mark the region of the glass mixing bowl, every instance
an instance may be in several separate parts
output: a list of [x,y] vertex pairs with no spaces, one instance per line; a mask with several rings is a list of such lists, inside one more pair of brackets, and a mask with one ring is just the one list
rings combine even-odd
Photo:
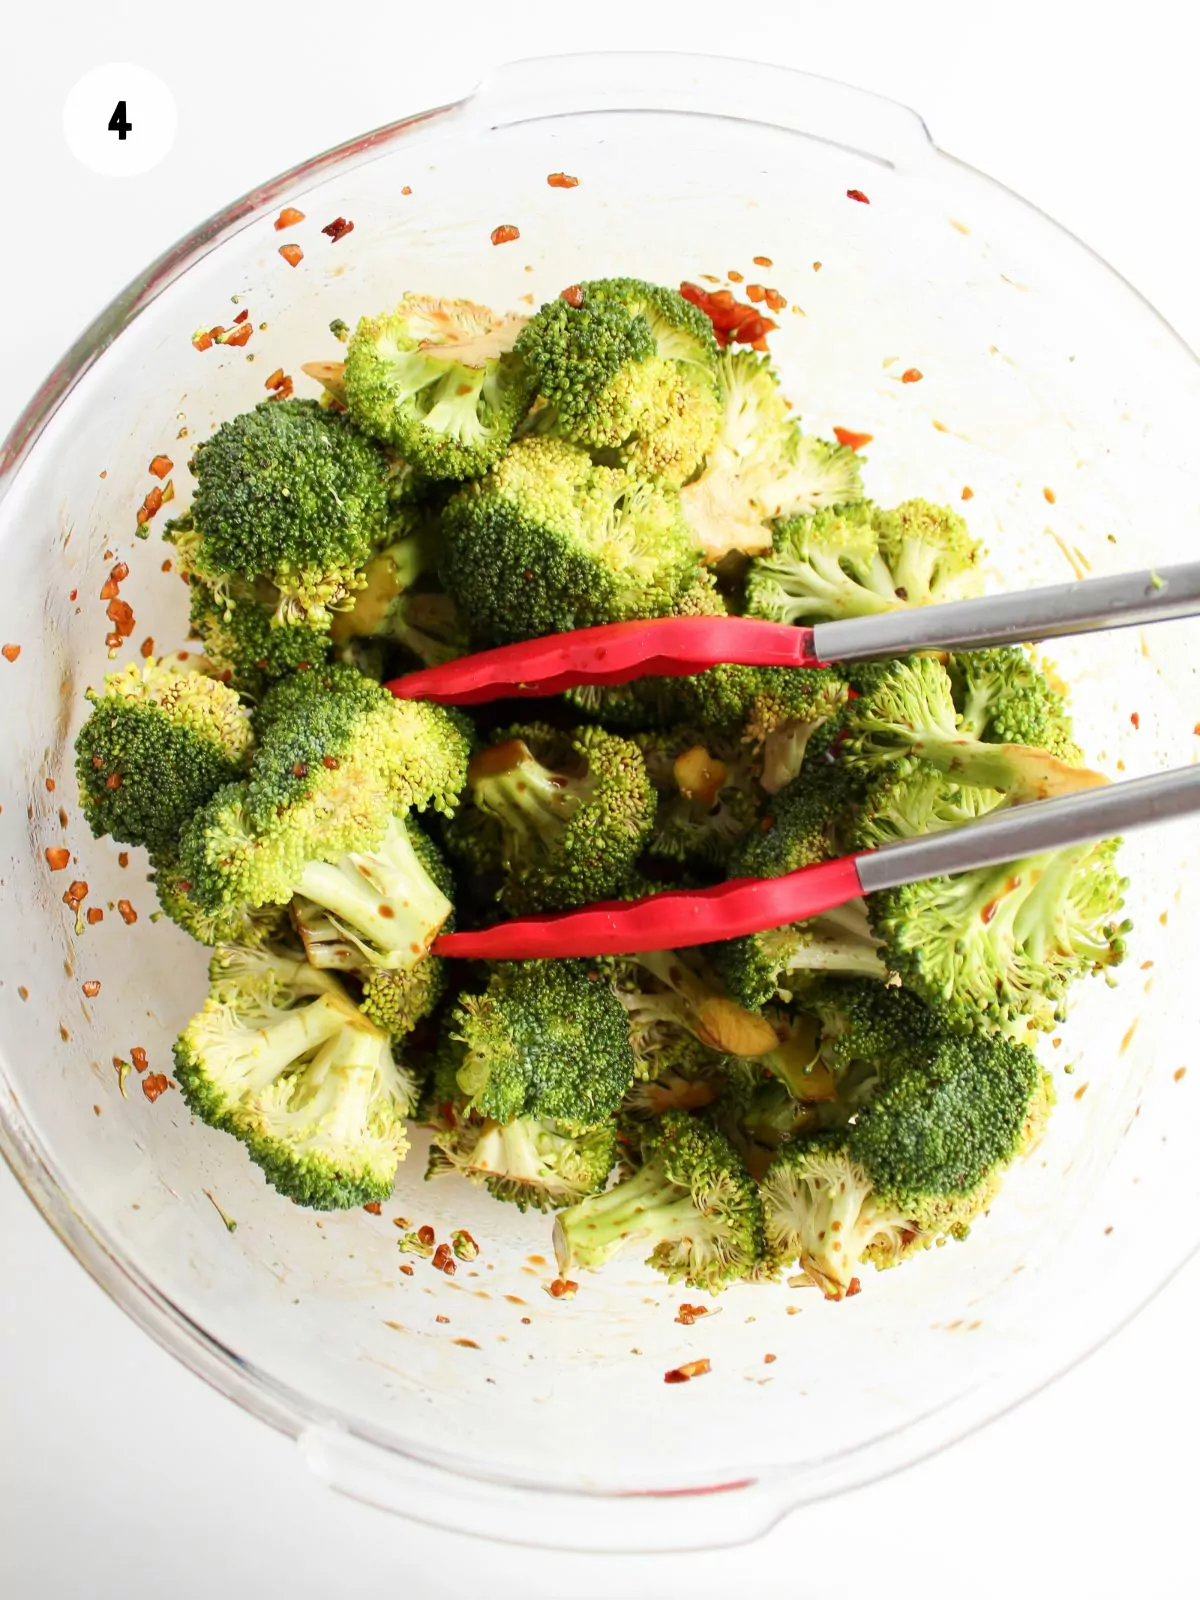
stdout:
[[[1200,1171],[1196,1096],[1176,1080],[1189,1062],[1198,1007],[1184,980],[1198,919],[1185,887],[1200,855],[1194,826],[1142,834],[1125,851],[1136,934],[1118,986],[1085,985],[1061,1039],[1046,1043],[1061,1102],[1044,1147],[1017,1172],[968,1245],[933,1252],[899,1272],[865,1275],[863,1294],[839,1305],[787,1286],[734,1288],[690,1327],[676,1318],[689,1293],[636,1266],[585,1278],[574,1301],[553,1300],[549,1221],[502,1206],[456,1179],[425,1184],[420,1140],[383,1215],[313,1215],[277,1198],[233,1142],[192,1122],[175,1091],[149,1103],[134,1072],[121,1092],[113,1061],[143,1047],[152,1071],[169,1070],[171,1039],[203,995],[205,954],[166,922],[154,926],[143,857],[91,839],[77,808],[70,750],[90,685],[110,667],[102,585],[116,559],[130,565],[121,595],[160,651],[184,640],[186,595],[159,540],[133,537],[153,455],[174,458],[175,511],[188,500],[187,452],[221,419],[258,401],[277,367],[313,393],[300,364],[341,354],[327,329],[416,287],[521,310],[585,276],[627,273],[671,283],[737,270],[787,296],[771,344],[807,429],[869,432],[868,491],[885,503],[914,493],[960,504],[988,548],[994,584],[1027,585],[1182,558],[1200,515],[1196,362],[1150,307],[1079,243],[1006,191],[935,149],[915,114],[854,90],[770,67],[690,57],[617,55],[544,60],[505,68],[469,99],[364,136],[245,196],[148,269],[67,354],[10,435],[2,461],[0,639],[22,648],[1,666],[8,751],[0,829],[4,956],[0,1003],[0,1145],[29,1194],[76,1257],[139,1324],[212,1385],[297,1440],[314,1469],[342,1490],[413,1516],[498,1538],[589,1549],[694,1547],[749,1539],[789,1509],[910,1464],[1030,1394],[1118,1328],[1195,1248]],[[1092,762],[1132,776],[1194,759],[1200,627],[1183,624],[1068,643],[1055,651]],[[399,1251],[394,1217],[471,1230],[482,1250],[451,1279]],[[243,308],[254,331],[248,346],[192,347],[192,330],[230,323]],[[77,878],[105,920],[78,929],[62,893]],[[665,1370],[705,1356],[710,1375],[665,1386]],[[285,234],[272,227],[284,203],[306,214]],[[335,243],[318,230],[339,215],[355,228]],[[65,844],[74,859],[55,873],[44,853]],[[285,241],[305,251],[295,270],[277,252]]]

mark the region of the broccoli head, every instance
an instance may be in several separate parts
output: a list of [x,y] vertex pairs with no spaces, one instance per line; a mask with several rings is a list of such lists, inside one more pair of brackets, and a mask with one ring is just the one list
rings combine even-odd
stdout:
[[669,1112],[646,1130],[643,1164],[630,1178],[557,1214],[553,1238],[560,1272],[565,1275],[577,1268],[599,1268],[632,1244],[651,1249],[645,1263],[668,1277],[714,1293],[752,1272],[763,1256],[763,1217],[757,1189],[733,1145],[708,1124],[680,1112]]
[[486,307],[469,302],[408,293],[391,312],[361,320],[348,345],[343,377],[345,400],[351,417],[364,432],[396,448],[407,462],[427,479],[456,480],[483,475],[502,455],[530,402],[532,385],[522,361],[513,348],[525,319],[518,317],[500,318]]
[[362,1017],[336,979],[283,952],[222,945],[213,955],[209,999],[175,1044],[175,1074],[187,1105],[202,1120],[239,1138],[275,1188],[298,1204],[323,1209],[344,1209],[387,1197],[407,1146],[405,1119],[415,1107],[415,1084],[407,1070],[395,1061],[389,1037]]
[[494,965],[485,991],[461,996],[452,1016],[451,1032],[466,1048],[457,1081],[472,1110],[504,1124],[522,1116],[549,1119],[568,1133],[597,1128],[615,1112],[633,1078],[634,1059],[623,1010],[606,981],[578,961],[529,961]]
[[466,487],[451,499],[443,518],[442,581],[482,641],[498,644],[609,622],[669,614],[678,597],[695,581],[700,561],[681,514],[677,492],[658,482],[647,482],[621,469],[594,466],[586,451],[559,438],[529,438],[518,441],[483,482]]
[[830,1299],[841,1299],[850,1289],[857,1265],[870,1259],[878,1268],[893,1265],[941,1238],[962,1238],[995,1197],[1004,1168],[1031,1146],[1043,1126],[1053,1097],[1049,1081],[1030,1050],[1004,1038],[942,1036],[931,1038],[919,1063],[884,1067],[878,1088],[846,1128],[820,1132],[784,1146],[761,1182],[768,1250],[781,1265],[796,1261]]
[[193,574],[190,580],[190,633],[200,641],[214,674],[247,697],[258,700],[270,683],[295,671],[303,671],[323,663],[329,650],[330,634],[327,625],[298,618],[282,619],[279,608],[279,591],[264,577],[251,584],[235,578],[221,584],[219,592],[203,579]]
[[520,1117],[506,1123],[469,1116],[457,1119],[453,1126],[440,1128],[434,1135],[428,1176],[454,1170],[485,1186],[494,1198],[515,1204],[520,1209],[552,1210],[575,1203],[603,1188],[616,1159],[616,1125],[611,1119],[590,1130],[566,1132],[551,1119]]
[[651,854],[670,860],[723,863],[756,821],[760,791],[748,752],[736,738],[684,726],[637,736],[635,741],[645,760],[647,773],[659,799],[647,848]]
[[772,550],[773,522],[860,501],[859,459],[852,450],[803,435],[791,417],[771,362],[749,350],[725,350],[718,361],[718,373],[723,399],[720,423],[701,472],[681,492],[684,515],[708,563],[715,564],[734,551],[750,556],[764,556]]
[[201,671],[149,659],[107,675],[102,692],[87,691],[92,708],[75,741],[76,769],[83,809],[93,834],[156,850],[171,851],[185,822],[222,784],[232,781],[245,769],[254,739],[249,718],[235,691]]
[[863,901],[857,899],[817,917],[747,935],[710,947],[710,959],[729,994],[747,1008],[758,1008],[779,997],[789,1001],[815,977],[822,974],[868,977],[884,982],[889,976],[881,951],[881,942],[873,933]]
[[799,775],[776,793],[754,827],[743,835],[728,861],[728,877],[776,878],[841,855],[861,797],[861,782],[845,765],[835,761],[809,760]]
[[1081,763],[1081,754],[1072,737],[1071,721],[1064,699],[1024,649],[1012,648],[959,653],[950,659],[949,668],[961,734],[991,743],[1014,744],[1045,749],[1073,766]]
[[356,430],[344,415],[309,401],[268,402],[221,425],[197,450],[191,466],[198,482],[191,510],[193,528],[185,539],[174,539],[188,571],[204,579],[219,595],[233,582],[267,579],[278,592],[276,618],[327,625],[331,614],[359,584],[358,570],[386,535],[388,524],[388,465],[380,449]]
[[909,500],[890,512],[865,501],[790,518],[777,524],[770,554],[753,560],[746,584],[747,613],[776,621],[809,624],[832,619],[869,615],[970,596],[981,591],[977,548],[960,516],[922,500]]
[[461,837],[464,857],[482,867],[490,858],[503,867],[502,901],[514,912],[561,909],[611,897],[627,876],[651,831],[656,801],[640,751],[633,742],[594,726],[563,733],[538,724],[508,730],[502,742],[473,756],[467,773],[475,808],[491,825],[483,828],[475,817],[449,830],[451,847]]
[[933,656],[920,656],[859,670],[857,677],[858,696],[846,709],[838,758],[854,769],[867,774],[882,767],[905,773],[922,764],[935,767],[962,785],[999,791],[1016,802],[1075,792],[1108,781],[1092,771],[1072,765],[1049,751],[1018,744],[989,743],[964,735],[959,725],[951,677],[945,666]]
[[632,279],[607,279],[576,285],[570,300],[561,297],[543,306],[522,332],[516,348],[533,375],[538,395],[530,425],[606,455],[638,472],[680,486],[697,470],[715,435],[720,410],[716,365],[717,349],[709,320],[674,291]]

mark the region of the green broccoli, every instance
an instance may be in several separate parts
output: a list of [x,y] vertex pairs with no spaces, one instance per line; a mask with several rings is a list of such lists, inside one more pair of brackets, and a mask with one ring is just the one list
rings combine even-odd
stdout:
[[1031,1051],[1006,1039],[947,1035],[929,1044],[921,1061],[898,1070],[884,1063],[879,1088],[844,1129],[821,1131],[784,1146],[761,1182],[768,1250],[780,1265],[796,1261],[830,1299],[840,1299],[850,1290],[856,1267],[868,1259],[878,1267],[894,1265],[939,1239],[965,1237],[972,1221],[989,1208],[1005,1168],[1036,1141],[1054,1098],[1049,1081]]
[[442,521],[441,580],[483,642],[498,644],[609,622],[666,615],[696,578],[700,558],[682,518],[677,492],[660,483],[644,481],[621,469],[594,466],[586,451],[559,438],[529,438],[518,441],[483,482],[467,486],[450,500]]
[[419,473],[433,480],[458,480],[482,475],[501,457],[529,404],[533,384],[513,346],[525,320],[519,317],[500,318],[487,308],[469,301],[407,294],[393,311],[361,320],[347,347],[343,389],[350,416],[364,432],[395,447]]
[[213,956],[208,1000],[175,1045],[175,1076],[189,1109],[202,1120],[239,1138],[275,1188],[298,1204],[326,1210],[349,1208],[387,1197],[407,1146],[405,1119],[415,1107],[416,1085],[405,1068],[394,1059],[390,1039],[360,1014],[336,979],[283,952],[221,945]]
[[750,350],[726,350],[719,359],[718,372],[723,398],[720,424],[699,475],[685,485],[681,493],[684,515],[708,563],[715,564],[734,551],[751,556],[764,556],[772,550],[772,524],[776,521],[843,506],[862,499],[858,457],[849,449],[802,435],[790,413],[770,361]]
[[728,1058],[682,1029],[662,1027],[652,1036],[640,1039],[641,1048],[636,1050],[635,1079],[625,1097],[621,1110],[621,1118],[641,1119],[660,1116],[673,1109],[686,1110],[698,1109],[716,1099],[724,1087]]
[[802,773],[777,792],[756,826],[745,833],[728,859],[728,877],[775,878],[841,855],[860,801],[861,782],[844,764],[834,761],[808,761],[803,765]]
[[[883,945],[883,960],[918,994],[967,1026],[1018,1023],[1047,1030],[1063,1019],[1067,989],[1081,976],[1109,969],[1123,961],[1129,921],[1117,921],[1127,884],[1115,866],[1117,841],[1105,841],[898,887],[871,895],[868,905],[872,929]],[[863,849],[952,827],[997,808],[1004,798],[992,791],[964,789],[935,772],[920,771],[876,785],[869,794],[853,834],[853,848]]]
[[810,624],[824,620],[869,615],[970,596],[981,590],[977,547],[961,518],[951,510],[911,499],[889,512],[866,501],[784,520],[776,526],[771,554],[753,560],[746,582],[747,614],[781,622]]
[[198,447],[191,466],[197,481],[190,532],[177,526],[173,537],[187,571],[200,577],[223,599],[230,585],[267,579],[278,592],[276,619],[327,626],[331,615],[362,581],[357,574],[388,530],[388,463],[376,444],[362,436],[343,415],[308,401],[267,402],[225,423]]
[[399,644],[426,665],[436,665],[462,654],[468,647],[466,629],[450,596],[428,586],[427,574],[432,570],[436,560],[430,540],[418,535],[410,535],[375,555],[363,570],[364,587],[355,594],[353,605],[335,615],[329,634],[336,649],[356,640]]
[[502,1123],[489,1119],[459,1118],[452,1127],[438,1129],[433,1138],[428,1176],[455,1170],[484,1185],[494,1198],[515,1204],[522,1212],[529,1208],[545,1211],[573,1204],[603,1188],[616,1159],[616,1125],[611,1119],[586,1132],[566,1132],[552,1120],[529,1116]]
[[811,736],[824,724],[840,712],[848,693],[846,682],[832,669],[773,668],[726,664],[692,676],[662,681],[660,689],[649,688],[641,692],[672,697],[685,719],[713,729],[740,730],[742,741],[750,747],[759,762],[761,787],[769,794],[776,794],[799,774]]
[[760,792],[747,751],[736,739],[685,726],[658,733],[643,733],[634,738],[645,759],[647,773],[659,799],[647,848],[651,854],[679,862],[693,859],[719,864],[726,861],[738,842],[756,822]]
[[954,701],[950,673],[934,656],[920,656],[858,670],[855,680],[860,694],[846,707],[839,759],[866,775],[883,767],[901,773],[925,763],[945,773],[961,785],[1001,791],[1013,802],[1045,798],[1096,786],[1108,781],[1051,753],[1019,744],[988,743],[962,734]]
[[224,944],[251,946],[276,942],[286,931],[288,920],[286,907],[278,905],[255,907],[236,904],[210,912],[204,910],[191,896],[191,886],[180,866],[177,855],[163,852],[152,856],[153,871],[151,875],[159,905],[168,918],[199,943],[208,946]]
[[1046,749],[1072,766],[1082,764],[1082,755],[1072,736],[1071,721],[1064,699],[1024,649],[1014,648],[966,652],[953,656],[948,663],[955,704],[959,714],[959,730],[963,735],[989,742]]
[[92,709],[75,740],[76,771],[84,814],[94,835],[162,851],[172,851],[184,822],[222,786],[244,772],[254,740],[249,716],[233,689],[198,670],[190,670],[177,660],[169,664],[149,659],[108,674],[102,691],[87,690]]
[[533,375],[537,394],[530,425],[607,455],[638,472],[678,486],[688,480],[700,465],[716,433],[720,407],[716,344],[709,320],[674,291],[632,279],[595,280],[575,286],[570,300],[561,297],[543,306],[520,334],[516,349]]
[[578,961],[529,961],[494,965],[484,993],[462,995],[452,1015],[451,1032],[466,1048],[457,1081],[472,1110],[504,1124],[522,1117],[549,1119],[568,1134],[598,1127],[615,1112],[633,1078],[634,1060],[624,1013],[606,981]]
[[734,1147],[710,1125],[679,1112],[669,1112],[646,1131],[643,1163],[634,1176],[557,1214],[554,1240],[559,1269],[564,1276],[577,1268],[600,1268],[631,1244],[651,1247],[645,1263],[668,1277],[714,1293],[752,1272],[764,1254],[763,1213],[756,1187]]
[[666,1040],[686,1031],[711,1050],[747,1057],[759,1056],[776,1047],[777,1039],[773,1025],[729,997],[699,961],[696,952],[689,950],[682,955],[673,951],[646,952],[596,963],[613,985],[618,1000],[627,1013],[632,1046],[639,1061],[639,1074],[648,1077],[653,1071],[652,1062]]
[[818,974],[872,977],[883,983],[890,976],[881,949],[882,941],[874,935],[863,901],[855,900],[817,917],[744,936],[709,947],[714,968],[731,996],[747,1008],[759,1008],[779,996],[788,1001]]
[[324,662],[330,648],[329,627],[300,619],[279,621],[279,591],[263,577],[250,584],[233,578],[221,585],[219,592],[195,574],[190,579],[190,633],[200,641],[214,674],[247,697],[259,699],[271,682],[298,670],[307,670]]
[[488,826],[474,816],[451,827],[447,841],[480,870],[490,862],[503,866],[502,901],[513,912],[561,909],[611,897],[624,881],[650,834],[657,802],[640,752],[633,742],[591,726],[564,733],[535,723],[506,731],[498,744],[473,756],[467,772],[475,811],[490,821]]

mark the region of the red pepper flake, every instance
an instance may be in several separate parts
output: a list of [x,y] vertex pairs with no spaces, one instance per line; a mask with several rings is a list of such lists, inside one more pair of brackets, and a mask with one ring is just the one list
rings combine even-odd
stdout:
[[785,297],[776,289],[769,287],[765,289],[765,302],[772,311],[779,312],[786,309],[788,303]]
[[584,298],[582,287],[578,285],[572,285],[561,292],[560,298],[576,310],[582,306]]
[[213,345],[213,337],[207,330],[201,329],[193,333],[190,340],[197,351],[205,351]]
[[1186,1074],[1187,1070],[1186,1066],[1180,1066],[1173,1074],[1173,1080],[1176,1082],[1180,1082]]
[[123,851],[118,854],[117,860],[119,868],[128,868],[129,858],[128,852]]
[[148,1101],[153,1103],[167,1090],[173,1086],[170,1080],[163,1073],[152,1073],[142,1079],[142,1091]]
[[752,258],[755,265],[768,268],[774,265],[771,258],[761,255],[757,255]]
[[746,291],[747,299],[755,304],[761,303],[765,300],[766,290],[763,285],[756,283],[752,283],[747,286]]
[[12,643],[7,643],[0,647],[0,653],[8,663],[14,663],[20,655],[22,647],[18,644]]
[[961,500],[968,501],[974,498],[974,490],[968,485],[964,485],[961,491]]
[[337,242],[354,229],[354,223],[338,215],[334,220],[322,227],[321,232],[330,238],[331,242]]
[[19,997],[23,1002],[27,1002],[29,998],[29,991],[27,987],[23,985],[19,985],[17,990]]
[[169,457],[163,454],[158,454],[149,463],[148,470],[151,474],[161,480],[166,478],[173,468],[173,462]]
[[78,594],[78,588],[73,588],[69,593],[69,601],[73,602],[77,600]]
[[684,1383],[695,1377],[707,1374],[711,1369],[711,1364],[709,1360],[704,1358],[683,1364],[675,1369],[668,1370],[664,1375],[664,1383]]
[[381,1201],[373,1201],[375,1202],[366,1203],[363,1208],[367,1213],[377,1216],[381,1214]]
[[870,433],[860,432],[835,425],[833,431],[838,443],[856,452],[872,441],[874,436]]
[[282,401],[291,398],[294,392],[294,382],[290,376],[285,376],[280,384],[274,388],[268,398],[273,401]]
[[326,755],[321,757],[321,763],[323,767],[329,770],[338,770],[341,765],[337,757]]
[[170,573],[173,569],[173,562],[169,557],[162,562],[160,570],[165,574]]
[[737,302],[730,290],[707,291],[692,283],[686,282],[680,285],[680,294],[708,316],[713,325],[713,332],[719,346],[724,347],[732,340],[762,350],[766,349],[766,335],[778,326],[772,319],[762,317],[752,306]]
[[244,309],[237,314],[234,319],[235,324],[239,325],[247,321],[249,314],[248,309]]
[[247,344],[252,336],[254,330],[252,324],[247,321],[236,327],[227,333],[223,334],[219,342],[227,346],[241,347]]
[[414,1276],[414,1270],[411,1264],[401,1262],[399,1271],[406,1276]]
[[404,196],[410,196],[413,192],[412,188],[408,185],[403,185],[400,192]]
[[153,657],[154,649],[154,641],[152,636],[147,636],[142,642],[140,649],[141,656],[145,659],[149,659]]
[[106,614],[114,626],[114,630],[122,640],[131,636],[135,625],[134,613],[128,603],[119,599],[112,599],[106,609]]
[[848,189],[846,192],[847,197],[857,202],[865,204],[870,204],[868,196],[862,191],[858,189]]
[[104,912],[102,908],[96,907],[90,907],[86,914],[86,920],[88,924],[93,926],[104,920]]
[[305,219],[305,214],[294,207],[283,207],[274,224],[275,231],[280,231],[295,225]]
[[66,847],[46,847],[44,855],[51,871],[59,871],[66,868],[70,860],[70,852]]
[[905,384],[909,384],[922,381],[924,375],[921,370],[911,366],[902,373],[900,381]]
[[423,1225],[417,1231],[417,1238],[422,1245],[431,1246],[434,1244],[436,1236],[434,1228],[429,1225]]
[[677,1316],[674,1320],[682,1325],[689,1326],[693,1324],[697,1318],[708,1314],[709,1307],[699,1304],[693,1305],[683,1301],[679,1307]]
[[282,368],[277,368],[265,381],[264,387],[269,390],[275,389],[282,385],[285,379],[285,375]]
[[51,793],[55,792],[56,786],[55,780],[51,777],[47,777],[44,781],[47,792]]
[[729,269],[726,275],[730,282],[741,283],[744,281],[744,275],[735,269]]
[[814,272],[818,272],[822,270],[823,263],[818,260],[812,262],[812,269]]
[[88,980],[83,982],[81,986],[83,995],[90,999],[96,997],[99,993],[101,988],[101,984],[99,980]]
[[448,1242],[443,1242],[437,1246],[432,1259],[432,1265],[434,1269],[442,1272],[447,1275],[454,1275],[456,1271],[456,1264],[452,1254],[451,1248]]
[[83,880],[73,880],[62,897],[63,901],[73,913],[78,913],[82,903],[89,891],[88,883]]
[[[109,775],[105,785],[108,790],[113,791],[121,787],[123,781],[122,776],[118,771]],[[115,636],[119,640],[119,636]]]
[[548,174],[547,182],[550,187],[560,189],[571,189],[578,186],[580,180],[576,176],[572,176],[560,171]]
[[774,1353],[765,1353],[763,1358],[764,1364],[771,1364],[776,1361],[777,1357]]
[[139,1074],[144,1073],[149,1066],[147,1053],[143,1047],[133,1047],[131,1050],[131,1058],[133,1066]]
[[578,1290],[578,1283],[572,1280],[557,1278],[546,1286],[546,1291],[552,1298],[570,1300],[574,1298]]
[[524,1316],[520,1318],[521,1324],[526,1325],[530,1325],[532,1320],[528,1316]]
[[1130,720],[1131,724],[1135,730],[1140,729],[1140,714],[1136,711],[1130,714]]
[[504,224],[493,229],[490,234],[491,243],[496,246],[520,239],[520,230],[513,224]]
[[1056,504],[1056,496],[1054,490],[1048,486],[1043,488],[1043,497],[1048,504]]
[[291,770],[294,777],[301,779],[308,775],[308,765],[302,761],[298,760],[293,765]]
[[128,899],[120,899],[117,903],[117,909],[122,919],[126,925],[132,925],[138,921],[138,914]]
[[861,1292],[861,1283],[858,1277],[856,1276],[851,1278],[850,1282],[846,1290],[846,1297],[848,1298],[856,1295]]
[[279,247],[278,253],[291,267],[296,268],[304,258],[302,249],[293,242]]
[[438,1313],[435,1317],[435,1322],[439,1324],[448,1324],[450,1320],[447,1316]]

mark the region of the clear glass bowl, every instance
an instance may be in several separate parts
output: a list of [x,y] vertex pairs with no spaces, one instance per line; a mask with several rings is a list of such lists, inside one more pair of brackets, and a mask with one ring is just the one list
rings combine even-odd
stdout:
[[[863,1295],[837,1306],[788,1286],[736,1288],[689,1328],[675,1319],[687,1293],[636,1267],[587,1278],[573,1302],[550,1299],[549,1228],[453,1180],[424,1185],[419,1143],[384,1214],[316,1217],[276,1198],[232,1142],[191,1122],[176,1092],[148,1104],[133,1073],[123,1100],[112,1060],[143,1046],[154,1070],[169,1069],[171,1038],[202,997],[205,955],[168,924],[153,925],[144,860],[90,838],[78,815],[70,754],[86,687],[109,669],[102,585],[115,557],[131,566],[122,594],[160,650],[183,641],[186,597],[159,541],[132,537],[152,455],[168,453],[185,504],[189,443],[261,397],[270,372],[340,353],[326,327],[419,288],[519,309],[582,277],[624,272],[671,283],[735,269],[787,295],[772,345],[807,428],[872,433],[865,480],[883,502],[915,493],[960,504],[989,548],[993,581],[1018,586],[1182,558],[1200,509],[1197,364],[1167,326],[1093,254],[1010,194],[936,150],[913,113],[848,88],[772,68],[700,58],[614,54],[509,66],[466,101],[374,132],[247,195],[152,266],[69,351],[8,439],[2,464],[0,638],[22,648],[1,670],[8,752],[0,828],[4,957],[0,1004],[0,1145],[41,1212],[97,1281],[189,1368],[298,1441],[314,1468],[339,1488],[410,1515],[504,1539],[591,1549],[696,1547],[751,1538],[790,1508],[888,1473],[951,1441],[1035,1390],[1118,1328],[1196,1247],[1198,1101],[1174,1081],[1190,1057],[1198,1006],[1185,977],[1198,919],[1182,888],[1199,864],[1195,827],[1144,834],[1125,851],[1136,937],[1118,988],[1088,985],[1061,1040],[1046,1043],[1062,1101],[1043,1151],[1018,1171],[968,1246],[933,1252],[901,1272],[867,1276]],[[1092,760],[1131,776],[1194,759],[1200,628],[1182,625],[1067,644],[1056,652]],[[449,1279],[397,1251],[396,1216],[472,1231],[483,1253]],[[73,877],[87,879],[91,907],[129,899],[139,915],[76,930],[61,895]],[[193,349],[192,330],[233,321],[235,296],[256,329],[247,348]],[[683,1387],[663,1385],[665,1370],[707,1356],[712,1373]],[[78,863],[50,873],[44,851],[65,841]],[[271,224],[285,202],[307,219],[282,236]],[[317,230],[339,214],[356,226],[335,244]],[[276,252],[284,241],[305,249],[295,271]],[[514,223],[520,240],[493,246],[492,229]],[[558,170],[580,178],[572,190],[547,185]]]

